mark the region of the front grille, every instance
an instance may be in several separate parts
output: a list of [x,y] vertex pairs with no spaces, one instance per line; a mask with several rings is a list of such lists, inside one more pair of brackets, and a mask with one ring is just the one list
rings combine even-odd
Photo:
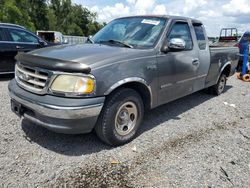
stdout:
[[15,71],[16,77],[17,82],[25,89],[38,93],[42,93],[45,89],[47,81],[48,81],[49,75],[46,71],[42,71],[36,68],[33,68],[21,65],[22,64],[18,63],[17,62]]

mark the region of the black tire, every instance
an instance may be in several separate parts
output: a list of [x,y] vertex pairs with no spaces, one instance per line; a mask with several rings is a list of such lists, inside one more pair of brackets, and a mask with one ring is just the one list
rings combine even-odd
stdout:
[[216,85],[212,86],[211,89],[212,94],[217,95],[217,96],[224,92],[224,91],[226,84],[227,78],[225,74],[221,74],[221,75]]
[[[127,88],[122,88],[108,96],[101,113],[96,124],[95,129],[97,136],[103,141],[107,144],[113,146],[118,146],[127,143],[133,139],[136,135],[137,130],[143,118],[144,112],[144,106],[141,97],[135,90]],[[123,121],[124,119],[128,122],[134,122],[132,123],[126,123],[132,126],[127,126],[127,130],[126,129],[125,125],[122,129],[119,125],[119,121],[117,120]],[[120,115],[125,113],[126,117]],[[124,135],[119,133],[119,132],[123,133],[124,128]],[[134,113],[128,113],[132,110]],[[136,108],[137,112],[134,111]],[[119,117],[124,117],[120,119]],[[128,133],[126,135],[126,130]],[[129,111],[125,110],[129,109]]]

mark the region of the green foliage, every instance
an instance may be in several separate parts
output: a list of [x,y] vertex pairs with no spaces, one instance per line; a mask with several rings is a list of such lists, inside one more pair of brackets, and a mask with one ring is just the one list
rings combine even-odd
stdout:
[[27,10],[29,13],[29,15],[36,28],[39,28],[41,30],[48,30],[49,28],[49,19],[47,15],[48,15],[48,11],[49,11],[47,7],[46,0],[29,0],[30,4],[29,5],[29,9]]
[[66,35],[88,36],[94,34],[106,24],[101,24],[96,22],[97,14],[92,12],[86,8],[81,5],[72,4],[71,0],[0,0],[0,22],[12,23],[17,24],[24,26],[33,31],[40,30],[50,30],[59,31]]
[[[22,1],[22,5],[19,1],[11,0],[1,1],[0,12],[0,21],[2,22],[6,22],[15,24],[19,24],[25,26],[34,31],[35,29],[34,23],[32,22],[28,12],[27,11],[26,7],[25,9],[25,4],[27,4],[27,1],[25,0]],[[17,3],[18,2],[20,3]]]

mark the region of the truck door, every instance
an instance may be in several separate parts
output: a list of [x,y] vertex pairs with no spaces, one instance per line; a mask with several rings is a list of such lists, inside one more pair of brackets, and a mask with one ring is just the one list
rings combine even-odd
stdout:
[[0,74],[3,73],[9,73],[14,72],[15,58],[14,60],[15,54],[16,56],[15,50],[12,45],[11,41],[8,40],[6,33],[6,28],[0,28]]
[[179,51],[171,51],[157,55],[158,67],[158,77],[159,75],[158,81],[159,85],[158,102],[159,105],[189,94],[193,92],[193,87],[197,74],[197,69],[199,62],[197,49],[194,48],[193,38],[190,30],[191,24],[184,20],[182,21],[176,21],[171,24],[169,32],[168,32],[165,40],[169,41],[173,38],[180,38],[184,40],[186,44],[185,50]]
[[194,91],[197,91],[204,88],[205,87],[205,83],[206,77],[208,73],[210,65],[210,57],[209,42],[208,42],[205,30],[202,24],[200,23],[193,23],[194,31],[196,36],[198,47],[197,47],[199,55],[199,65],[197,71],[197,78],[195,81],[194,87]]

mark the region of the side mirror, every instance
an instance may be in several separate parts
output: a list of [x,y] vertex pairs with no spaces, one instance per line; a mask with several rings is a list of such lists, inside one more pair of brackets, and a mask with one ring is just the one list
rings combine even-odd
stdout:
[[183,39],[179,38],[172,38],[168,43],[168,48],[174,50],[184,50],[186,47],[186,43]]

